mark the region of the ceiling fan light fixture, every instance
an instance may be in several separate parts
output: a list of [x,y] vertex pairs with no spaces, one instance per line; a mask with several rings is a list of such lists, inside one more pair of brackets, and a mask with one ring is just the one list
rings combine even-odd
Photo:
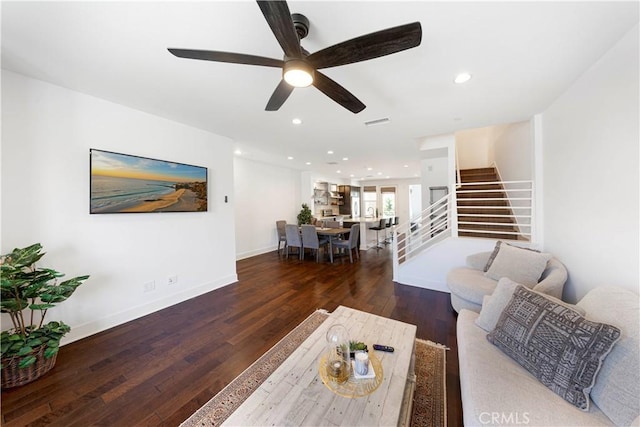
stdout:
[[309,87],[313,82],[313,69],[306,61],[293,59],[286,62],[283,69],[283,78],[288,84],[294,87]]

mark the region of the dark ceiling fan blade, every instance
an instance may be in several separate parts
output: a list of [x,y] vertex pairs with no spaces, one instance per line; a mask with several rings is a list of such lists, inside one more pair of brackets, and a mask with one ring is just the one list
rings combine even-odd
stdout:
[[325,75],[317,71],[314,74],[314,80],[313,85],[330,98],[345,108],[354,113],[358,113],[366,108],[366,106],[352,94],[343,87]]
[[358,37],[329,47],[309,55],[306,59],[317,69],[327,68],[359,62],[399,52],[420,45],[422,36],[421,24],[418,22],[390,28]]
[[258,0],[257,2],[264,16],[272,31],[283,50],[286,56],[293,58],[300,58],[302,55],[299,39],[295,30],[292,18],[286,1],[262,1]]
[[290,85],[283,79],[282,79],[278,86],[277,86],[267,104],[265,111],[277,111],[283,104],[288,98],[294,89],[294,87]]
[[237,53],[204,50],[182,49],[168,48],[169,52],[178,57],[192,59],[241,64],[266,66],[271,67],[277,67],[281,68],[285,65],[283,60],[264,57]]

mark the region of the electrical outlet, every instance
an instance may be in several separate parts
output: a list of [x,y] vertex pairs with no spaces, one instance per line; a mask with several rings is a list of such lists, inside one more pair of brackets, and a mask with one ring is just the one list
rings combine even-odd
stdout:
[[175,275],[173,276],[168,277],[167,281],[168,285],[173,285],[177,284],[178,280],[178,276]]
[[143,292],[150,292],[155,290],[155,281],[151,281],[146,283],[143,285]]

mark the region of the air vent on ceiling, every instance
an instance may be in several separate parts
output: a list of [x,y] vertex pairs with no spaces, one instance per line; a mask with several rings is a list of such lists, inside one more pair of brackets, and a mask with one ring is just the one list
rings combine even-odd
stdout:
[[328,165],[338,165],[338,162],[333,161],[331,162],[327,162]]
[[365,125],[367,126],[371,126],[375,125],[384,124],[390,122],[390,119],[388,118],[379,118],[381,119],[377,119],[364,122]]

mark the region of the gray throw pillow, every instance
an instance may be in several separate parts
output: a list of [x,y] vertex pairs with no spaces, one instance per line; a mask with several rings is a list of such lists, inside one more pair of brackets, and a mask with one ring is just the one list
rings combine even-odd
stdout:
[[[490,333],[495,327],[504,309],[510,303],[515,289],[520,285],[508,278],[503,278],[498,281],[497,285],[491,296],[484,296],[482,307],[479,315],[475,321],[476,325]],[[543,295],[548,299],[556,303],[576,311],[583,316],[587,313],[582,307],[570,304],[548,295]],[[537,293],[542,294],[535,291],[531,291]]]
[[595,383],[595,379],[604,359],[609,353],[614,345],[620,338],[621,332],[616,326],[589,321],[573,310],[556,303],[522,286],[518,286],[514,291],[512,299],[503,312],[494,330],[486,338],[538,379],[544,385],[570,403],[583,411],[589,411],[589,394]]
[[495,259],[500,249],[502,243],[501,241],[497,241],[494,248],[489,257],[484,267],[483,271],[486,272],[488,271],[491,265]]
[[541,253],[504,244],[502,244],[496,256],[491,265],[484,275],[494,280],[498,280],[503,277],[507,277],[514,281],[531,288],[537,284],[539,279],[546,268],[548,260],[552,258],[551,254],[545,253]]

